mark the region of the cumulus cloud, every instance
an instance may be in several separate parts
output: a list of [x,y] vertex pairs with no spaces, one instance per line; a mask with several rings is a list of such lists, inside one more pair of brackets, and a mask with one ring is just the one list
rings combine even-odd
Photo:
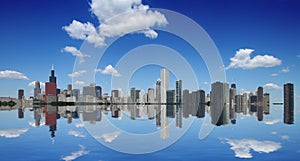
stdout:
[[260,67],[271,67],[276,66],[281,64],[282,62],[281,60],[273,56],[269,55],[258,55],[252,58],[250,55],[255,51],[252,49],[239,49],[236,53],[234,57],[230,58],[231,63],[230,64],[226,69],[234,68],[251,69],[257,68]]
[[18,129],[10,129],[0,130],[0,136],[7,138],[14,138],[18,137],[23,134],[29,130],[29,128],[22,128]]
[[5,79],[20,80],[29,80],[29,78],[23,74],[17,71],[9,70],[3,70],[5,71],[0,71],[0,80],[1,78]]
[[205,85],[209,85],[209,82],[206,81],[202,83]]
[[271,74],[271,76],[275,76],[273,77],[280,75],[276,73],[272,73],[274,74]]
[[288,73],[290,71],[289,67],[285,67],[287,68],[283,68],[282,70],[279,71],[283,73]]
[[265,88],[270,90],[275,89],[281,89],[281,87],[273,83],[268,83],[264,85]]
[[86,150],[86,146],[85,148],[84,146],[79,144],[80,150],[76,151],[71,153],[71,155],[65,156],[64,156],[60,159],[67,161],[71,161],[76,159],[84,155],[90,154],[88,153],[90,152]]
[[242,139],[240,140],[226,139],[228,144],[231,145],[231,148],[229,148],[235,152],[235,156],[239,158],[251,158],[253,157],[251,153],[250,154],[250,150],[261,153],[267,153],[274,152],[281,148],[282,147],[280,143],[271,141],[260,141],[252,139]]
[[270,125],[272,125],[280,122],[282,120],[280,119],[267,119],[265,122],[265,124]]
[[67,75],[72,78],[79,77],[86,73],[88,71],[84,70],[79,70],[81,71],[77,71],[70,74]]
[[95,69],[95,72],[101,72],[102,74],[111,75],[116,77],[120,77],[122,75],[111,65],[107,65],[109,66],[106,66],[104,70],[99,69]]
[[164,15],[156,11],[149,10],[149,6],[142,4],[142,0],[108,0],[92,0],[90,4],[91,12],[97,17],[100,24],[97,28],[92,23],[88,22],[84,23],[74,20],[67,26],[62,27],[69,35],[71,37],[75,39],[86,40],[96,46],[101,46],[105,45],[105,39],[108,37],[116,37],[125,35],[125,34],[133,32],[138,33],[143,33],[147,37],[151,38],[155,38],[159,35],[153,30],[151,28],[155,26],[164,26],[168,23]]
[[[29,83],[28,82],[28,86],[33,87],[35,87],[35,82],[37,81],[33,81]],[[45,83],[44,82],[40,82],[40,85],[41,87],[45,87]]]
[[275,135],[279,132],[274,131],[271,132],[272,135]]
[[85,82],[83,81],[75,81],[74,84],[80,86],[84,86],[85,84]]
[[290,138],[290,136],[286,135],[282,135],[281,138],[283,140],[289,140]]
[[91,57],[91,56],[80,51],[76,48],[71,46],[67,46],[61,50],[63,51],[61,52],[67,52],[72,54],[72,55],[77,57],[78,59],[79,57],[79,62],[80,64],[86,61],[85,60],[84,58],[87,57]]
[[99,137],[97,138],[104,139],[105,142],[109,142],[110,143],[116,139],[121,133],[120,131],[116,131],[112,133],[107,133],[103,134]]
[[72,130],[67,133],[70,135],[72,135],[76,137],[87,137],[85,135],[78,131],[76,131]]

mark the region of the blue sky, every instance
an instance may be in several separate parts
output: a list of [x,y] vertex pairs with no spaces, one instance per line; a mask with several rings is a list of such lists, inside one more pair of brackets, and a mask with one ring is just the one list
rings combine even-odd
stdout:
[[[298,70],[300,66],[300,13],[299,9],[300,3],[296,0],[246,0],[242,1],[234,0],[214,0],[210,1],[202,0],[187,1],[179,0],[143,0],[142,5],[148,5],[152,8],[162,8],[172,10],[188,16],[204,28],[216,45],[221,55],[225,67],[229,66],[231,62],[230,58],[233,58],[238,50],[244,55],[252,52],[240,49],[253,49],[250,60],[257,56],[269,55],[263,62],[254,59],[251,64],[233,64],[232,68],[226,70],[227,82],[236,82],[238,89],[254,91],[259,86],[263,86],[267,84],[271,87],[269,91],[281,100],[282,92],[276,85],[282,87],[283,83],[290,82],[295,83],[295,92],[299,98],[299,88],[297,83],[300,79]],[[59,88],[65,88],[68,83],[72,82],[72,78],[68,75],[73,73],[75,58],[71,53],[61,51],[68,45],[79,49],[83,41],[71,37],[63,27],[71,24],[73,20],[83,23],[89,22],[95,26],[99,26],[101,19],[91,12],[90,1],[74,0],[67,0],[63,2],[56,0],[46,0],[41,3],[33,0],[23,1],[13,1],[5,0],[1,2],[0,18],[1,22],[0,29],[1,36],[0,40],[2,61],[0,65],[0,78],[1,87],[0,96],[17,96],[17,89],[22,88],[26,90],[26,96],[33,95],[29,92],[34,88],[28,85],[30,82],[38,80],[42,82],[46,82],[50,73],[51,63],[55,65]],[[196,54],[183,43],[178,46],[176,42],[181,42],[172,35],[157,31],[158,35],[157,39],[150,39],[141,34],[127,35],[120,38],[99,63],[98,68],[104,70],[109,64],[113,67],[122,56],[123,52],[127,52],[132,47],[149,43],[163,44],[176,49],[189,61],[196,73],[200,87],[209,90],[209,86],[203,82],[211,82],[204,63]],[[130,85],[145,89],[154,84],[159,75],[159,68],[154,66],[139,70],[134,76]],[[110,91],[109,82],[111,76],[102,74],[100,72],[96,74],[96,83],[102,85],[104,92]],[[274,60],[268,64],[269,59]]]

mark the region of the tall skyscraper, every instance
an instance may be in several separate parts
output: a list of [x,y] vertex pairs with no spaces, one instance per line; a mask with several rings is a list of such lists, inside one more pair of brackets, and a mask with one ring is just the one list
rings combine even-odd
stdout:
[[175,101],[174,96],[175,98],[175,90],[168,90],[167,93],[167,104],[166,106],[167,110],[166,115],[167,113],[167,117],[174,118],[175,116],[175,110],[174,106],[175,107],[174,105]]
[[175,98],[175,102],[178,103],[182,103],[182,80],[177,80],[176,83]]
[[291,83],[286,83],[288,84],[284,84],[284,123],[287,124],[293,124],[294,122],[294,85]]
[[189,90],[186,89],[184,90],[183,91],[182,104],[183,108],[182,106],[183,110],[183,116],[184,118],[188,118],[189,114],[189,101],[190,103],[189,96]]
[[165,69],[162,69],[160,73],[161,85],[161,103],[166,103],[166,93],[168,89],[169,91],[169,72],[168,70],[164,68]]
[[263,87],[258,87],[257,92],[257,117],[258,121],[262,121],[263,119]]
[[22,100],[22,98],[24,95],[24,90],[23,89],[19,89],[18,92],[18,99],[21,100]]
[[216,82],[211,85],[211,104],[210,102],[211,108],[211,115],[212,121],[211,119],[212,124],[220,126],[219,125],[229,124],[229,84],[224,82],[225,83],[220,82]]
[[231,120],[235,120],[236,118],[235,104],[236,88],[236,84],[231,84],[231,86],[229,94],[229,106],[230,118]]
[[41,92],[40,82],[38,81],[35,82],[34,94],[34,98],[37,98],[38,96]]
[[135,88],[131,88],[130,90],[130,94],[131,102],[135,103],[136,101],[136,89]]
[[270,114],[270,97],[269,93],[264,93],[263,104],[264,114]]
[[52,63],[51,76],[49,76],[49,82],[53,82],[56,83],[55,71],[54,70],[54,66]]

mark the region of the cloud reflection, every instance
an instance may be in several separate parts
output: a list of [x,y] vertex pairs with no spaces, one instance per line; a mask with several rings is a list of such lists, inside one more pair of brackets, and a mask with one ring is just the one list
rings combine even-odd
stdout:
[[29,128],[21,128],[19,129],[10,129],[0,130],[0,136],[7,138],[14,138],[18,137],[22,134],[23,134],[29,130]]
[[72,154],[61,158],[61,160],[70,161],[74,160],[84,155],[90,154],[88,153],[90,152],[86,150],[86,146],[85,148],[84,146],[79,144],[80,150],[70,153]]
[[250,150],[261,153],[267,153],[274,152],[281,148],[281,143],[270,141],[260,141],[253,139],[245,139],[237,140],[225,138],[227,139],[225,139],[230,146],[231,144],[231,148],[229,148],[235,152],[235,156],[239,158],[251,158],[253,157],[251,153],[250,154]]

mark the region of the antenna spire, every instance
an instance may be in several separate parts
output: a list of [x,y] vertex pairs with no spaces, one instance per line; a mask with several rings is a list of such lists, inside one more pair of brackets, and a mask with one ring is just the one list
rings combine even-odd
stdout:
[[52,70],[54,70],[54,65],[52,63]]

